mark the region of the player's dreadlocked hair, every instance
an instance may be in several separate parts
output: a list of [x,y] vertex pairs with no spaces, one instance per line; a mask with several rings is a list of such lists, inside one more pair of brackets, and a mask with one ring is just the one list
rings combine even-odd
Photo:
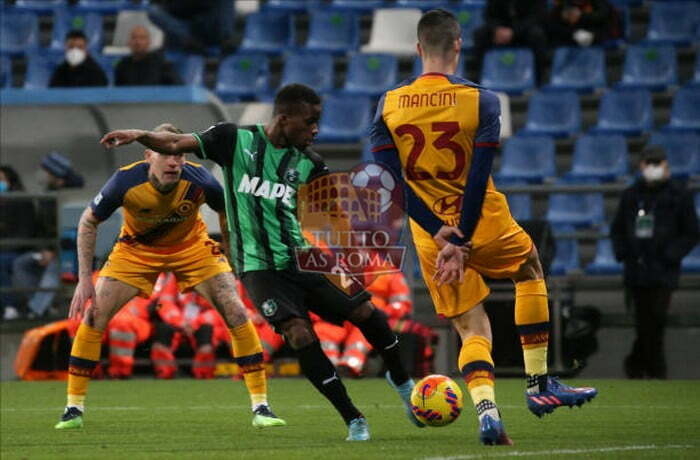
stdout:
[[170,123],[162,123],[154,128],[153,131],[156,132],[168,132],[176,134],[183,134],[184,132],[179,128]]
[[321,103],[321,100],[317,93],[310,87],[297,83],[284,86],[278,92],[274,101],[274,114],[285,113],[287,114],[295,110],[298,104],[307,103],[311,105],[316,105]]
[[429,53],[435,53],[444,54],[451,50],[455,41],[459,39],[461,34],[459,23],[454,15],[450,12],[443,9],[435,9],[427,12],[420,18],[417,28],[417,32],[418,40],[422,48]]

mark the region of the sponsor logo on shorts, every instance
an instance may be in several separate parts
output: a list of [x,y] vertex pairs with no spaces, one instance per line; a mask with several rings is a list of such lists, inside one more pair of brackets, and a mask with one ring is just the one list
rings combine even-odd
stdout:
[[273,299],[266,299],[262,304],[261,309],[264,315],[268,317],[269,317],[273,316],[276,312],[278,308],[277,302]]

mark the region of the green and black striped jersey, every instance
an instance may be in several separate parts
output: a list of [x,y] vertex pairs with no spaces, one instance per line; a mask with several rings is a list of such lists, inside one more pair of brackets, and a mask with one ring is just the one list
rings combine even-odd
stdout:
[[283,270],[294,264],[294,248],[307,246],[297,216],[297,189],[312,178],[327,172],[327,167],[317,153],[292,148],[276,148],[266,136],[263,125],[243,126],[239,127],[231,123],[219,123],[202,132],[194,134],[199,143],[200,150],[196,153],[200,158],[212,160],[223,168],[226,213],[230,234],[231,261],[237,274],[259,270]]

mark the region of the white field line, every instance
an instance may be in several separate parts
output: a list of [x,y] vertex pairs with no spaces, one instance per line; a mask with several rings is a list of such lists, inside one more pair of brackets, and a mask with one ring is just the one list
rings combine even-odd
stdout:
[[[240,404],[238,405],[201,405],[193,406],[179,405],[155,407],[133,406],[88,406],[86,410],[93,411],[124,411],[161,410],[165,411],[178,410],[237,410],[249,408],[249,405]],[[586,406],[590,409],[614,410],[623,409],[664,410],[678,410],[679,406],[663,405],[605,405],[593,403]],[[31,412],[40,412],[61,410],[64,406],[54,406],[56,407],[43,408],[0,407],[0,412],[18,412],[22,411]],[[329,406],[325,404],[317,405],[298,405],[294,408],[310,410],[323,409]],[[524,409],[526,405],[499,405],[499,409]],[[394,409],[403,408],[403,405],[397,404],[380,404],[380,408]],[[361,403],[357,407],[364,407]],[[370,407],[377,407],[373,405]]]
[[424,460],[464,460],[485,458],[508,457],[540,456],[547,455],[551,456],[556,455],[566,456],[569,455],[581,455],[599,453],[652,450],[690,449],[696,446],[690,445],[656,445],[653,444],[649,445],[614,446],[610,447],[581,449],[560,449],[533,451],[514,451],[482,455],[473,454],[471,455],[463,455],[444,457],[429,457]]

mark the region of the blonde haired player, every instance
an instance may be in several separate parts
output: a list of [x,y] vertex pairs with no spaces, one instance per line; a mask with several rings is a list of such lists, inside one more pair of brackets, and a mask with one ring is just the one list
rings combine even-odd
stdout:
[[[185,161],[183,154],[163,154],[146,148],[144,160],[120,168],[107,182],[83,213],[78,226],[79,281],[71,303],[69,318],[83,318],[70,351],[67,406],[55,429],[74,429],[83,427],[84,401],[92,371],[100,359],[102,336],[109,320],[135,295],[150,295],[160,272],[173,272],[177,280],[180,291],[196,290],[214,305],[224,318],[230,332],[234,357],[244,373],[244,380],[250,395],[253,412],[253,425],[257,427],[281,426],[287,424],[270,410],[267,400],[267,385],[261,344],[255,328],[246,315],[244,306],[237,294],[235,282],[229,263],[216,242],[209,238],[205,224],[199,214],[199,207],[205,202],[222,216],[222,232],[226,233],[224,196],[221,186],[203,166]],[[98,225],[120,207],[124,209],[124,222],[117,242],[102,270],[95,287],[90,279]],[[159,132],[182,133],[177,128],[165,123],[154,129]],[[90,299],[94,302],[83,315],[86,302]]]
[[491,327],[482,303],[490,292],[482,277],[513,279],[516,286],[515,319],[522,344],[527,381],[526,400],[531,411],[539,417],[563,405],[581,404],[598,394],[594,388],[571,388],[547,374],[547,354],[549,323],[547,292],[537,251],[530,238],[510,215],[505,196],[497,191],[490,176],[491,164],[499,143],[500,109],[496,94],[454,75],[461,49],[460,25],[451,13],[439,9],[426,12],[418,23],[418,49],[424,73],[385,93],[379,103],[371,131],[372,149],[377,160],[389,166],[405,183],[410,224],[423,275],[438,314],[449,318],[462,339],[458,365],[467,385],[480,421],[480,441],[485,444],[512,444],[503,427],[495,401]]

